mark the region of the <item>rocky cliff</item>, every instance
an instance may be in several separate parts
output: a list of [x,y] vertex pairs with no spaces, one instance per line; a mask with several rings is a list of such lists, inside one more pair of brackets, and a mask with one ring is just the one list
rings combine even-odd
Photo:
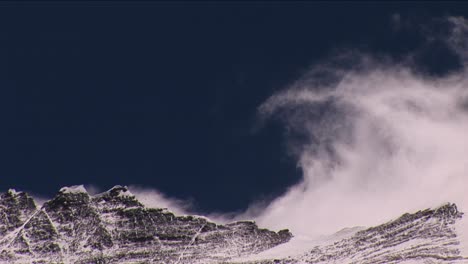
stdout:
[[117,186],[104,193],[93,196],[89,195],[84,188],[79,186],[71,188],[62,188],[56,196],[39,208],[28,194],[11,190],[0,196],[0,263],[209,263],[223,262],[235,257],[254,254],[288,241],[292,236],[288,230],[276,232],[258,228],[254,222],[248,221],[236,222],[224,225],[216,224],[202,217],[194,216],[177,216],[165,209],[144,207],[125,187]]
[[338,234],[333,238],[318,242],[310,242],[309,250],[304,253],[281,258],[268,258],[266,253],[262,260],[262,255],[252,258],[259,260],[245,261],[241,263],[258,264],[329,263],[358,263],[365,264],[404,263],[468,263],[468,257],[461,252],[462,247],[456,224],[462,219],[463,213],[459,212],[455,204],[446,204],[434,209],[428,209],[412,213],[406,213],[397,219],[375,227],[367,228],[356,228],[354,232],[346,232],[346,237]]
[[[326,239],[320,242],[307,242],[306,249],[300,253],[284,254],[294,247],[295,239],[288,230],[275,232],[259,228],[253,221],[242,221],[221,225],[199,216],[177,216],[164,208],[148,208],[142,205],[126,187],[117,186],[103,193],[91,197],[82,186],[62,188],[55,197],[38,207],[33,198],[26,193],[11,190],[0,195],[0,263],[74,263],[78,264],[105,263],[244,263],[252,264],[297,263],[468,263],[468,258],[461,250],[461,242],[456,225],[463,217],[463,213],[458,210],[455,204],[446,204],[440,207],[405,214],[395,220],[375,227],[350,229],[344,235],[337,235],[332,239]],[[283,254],[277,254],[281,250]]]

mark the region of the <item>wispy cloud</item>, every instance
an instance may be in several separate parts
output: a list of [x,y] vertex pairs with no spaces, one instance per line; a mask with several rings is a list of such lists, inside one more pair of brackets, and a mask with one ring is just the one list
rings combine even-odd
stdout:
[[[344,52],[312,67],[310,71],[283,91],[273,95],[259,107],[259,113],[266,120],[277,119],[284,125],[289,145],[288,152],[296,155],[298,164],[303,172],[303,180],[271,203],[259,201],[251,205],[247,211],[240,213],[208,215],[215,221],[226,222],[239,219],[255,219],[260,226],[275,229],[290,228],[295,235],[318,235],[331,233],[345,227],[375,225],[406,212],[434,206],[447,202],[455,202],[468,214],[468,197],[465,190],[468,185],[468,88],[468,23],[464,18],[452,17],[445,20],[447,28],[446,35],[430,35],[428,41],[437,39],[460,58],[462,68],[455,72],[435,77],[418,71],[411,54],[398,61],[384,57],[352,51]],[[194,213],[191,202],[169,197],[156,190],[139,186],[129,186],[130,191],[147,207],[167,208],[177,214]],[[99,189],[90,185],[86,187],[91,194],[100,193]],[[402,18],[398,15],[396,23],[401,23]],[[430,30],[424,34],[433,34]]]
[[[260,225],[276,229],[288,227],[295,233],[313,235],[330,233],[349,226],[378,224],[405,212],[438,205],[450,201],[468,210],[466,188],[468,180],[468,71],[465,67],[442,77],[429,76],[416,71],[408,60],[394,61],[356,52],[348,52],[317,65],[304,77],[283,91],[270,97],[259,109],[264,118],[278,119],[286,128],[288,140],[300,135],[303,141],[291,140],[290,149],[298,156],[298,164],[303,170],[303,181],[263,209],[256,219]],[[452,17],[447,19],[449,37],[444,42],[466,66],[468,50],[467,41],[468,25],[465,19]]]
[[173,197],[169,197],[157,190],[152,188],[147,188],[136,185],[132,185],[128,187],[132,194],[144,205],[149,208],[167,208],[171,211],[178,215],[183,215],[190,214],[191,210],[193,207],[191,202],[186,200],[178,199]]

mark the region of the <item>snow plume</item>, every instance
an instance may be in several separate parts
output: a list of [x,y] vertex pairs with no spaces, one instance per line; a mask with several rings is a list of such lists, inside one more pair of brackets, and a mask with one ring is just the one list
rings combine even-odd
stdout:
[[175,199],[177,198],[168,197],[164,194],[155,189],[147,188],[135,185],[132,185],[128,187],[132,194],[145,206],[149,208],[167,208],[172,212],[178,215],[185,215],[191,213],[192,204],[190,201]]
[[[416,71],[413,63],[403,62],[395,63],[388,59],[378,59],[370,55],[364,55],[351,52],[316,66],[303,78],[285,90],[272,96],[260,106],[259,110],[263,117],[278,120],[284,124],[291,152],[298,156],[298,164],[303,172],[303,180],[267,206],[256,218],[259,225],[275,229],[289,227],[294,234],[316,235],[332,233],[345,227],[376,225],[407,212],[441,205],[446,202],[454,202],[468,214],[468,71],[465,66],[452,73],[436,77]],[[445,42],[448,48],[458,56],[462,65],[467,65],[467,22],[462,18],[448,18],[451,36]]]

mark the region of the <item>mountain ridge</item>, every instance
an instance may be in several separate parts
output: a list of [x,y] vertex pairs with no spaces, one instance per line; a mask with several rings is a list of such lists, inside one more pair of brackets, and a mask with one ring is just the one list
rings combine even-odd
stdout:
[[[82,186],[63,187],[55,197],[38,207],[31,196],[26,193],[11,190],[0,196],[0,256],[0,262],[5,263],[128,263],[144,260],[163,263],[192,263],[196,259],[222,261],[230,257],[261,251],[287,241],[293,236],[286,230],[275,232],[258,228],[254,222],[242,221],[221,225],[211,222],[205,218],[192,216],[177,216],[166,209],[158,208],[148,208],[139,202],[134,195],[130,193],[127,187],[115,186],[106,192],[91,196]],[[210,254],[202,254],[204,250],[209,250]],[[220,247],[215,245],[229,244],[229,246]],[[237,244],[231,245],[234,240]]]
[[447,203],[438,207],[421,210],[411,213],[406,213],[399,217],[383,224],[367,228],[356,228],[356,232],[321,244],[310,243],[309,248],[303,253],[292,256],[285,256],[268,260],[268,254],[262,253],[258,256],[240,263],[257,264],[274,264],[321,263],[408,263],[468,263],[468,255],[463,255],[461,248],[461,242],[455,226],[464,214],[458,210],[454,203]]
[[[164,208],[146,208],[126,187],[117,185],[106,192],[90,195],[83,186],[63,187],[56,196],[38,207],[33,197],[24,192],[18,192],[12,189],[0,194],[0,263],[74,263],[78,264],[93,263],[222,263],[266,264],[279,263],[398,263],[410,261],[421,263],[468,263],[468,257],[463,255],[460,249],[460,241],[455,225],[464,217],[455,204],[448,203],[433,209],[426,209],[404,214],[398,218],[377,226],[366,228],[351,228],[337,232],[334,239],[319,244],[308,241],[302,246],[306,248],[300,253],[291,253],[299,238],[293,236],[287,229],[276,232],[258,227],[254,221],[239,221],[226,224],[218,224],[202,216],[185,215],[179,216]],[[282,249],[286,254],[278,254]]]

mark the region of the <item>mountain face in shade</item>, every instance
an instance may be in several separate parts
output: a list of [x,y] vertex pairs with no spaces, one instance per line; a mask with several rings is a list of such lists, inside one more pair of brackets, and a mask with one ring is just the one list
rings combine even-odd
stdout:
[[52,200],[46,202],[39,208],[30,195],[12,190],[0,195],[0,263],[164,263],[306,263],[397,263],[411,261],[419,263],[443,263],[468,262],[468,258],[463,256],[460,250],[460,242],[455,225],[464,217],[454,204],[447,204],[436,209],[429,209],[410,214],[406,214],[395,220],[376,227],[351,229],[344,235],[339,233],[332,239],[328,239],[321,242],[307,242],[303,253],[293,253],[296,241],[288,230],[275,232],[260,228],[252,221],[242,221],[221,225],[199,216],[177,216],[165,209],[144,207],[126,187],[117,186],[104,193],[92,196],[81,186],[62,188]]

